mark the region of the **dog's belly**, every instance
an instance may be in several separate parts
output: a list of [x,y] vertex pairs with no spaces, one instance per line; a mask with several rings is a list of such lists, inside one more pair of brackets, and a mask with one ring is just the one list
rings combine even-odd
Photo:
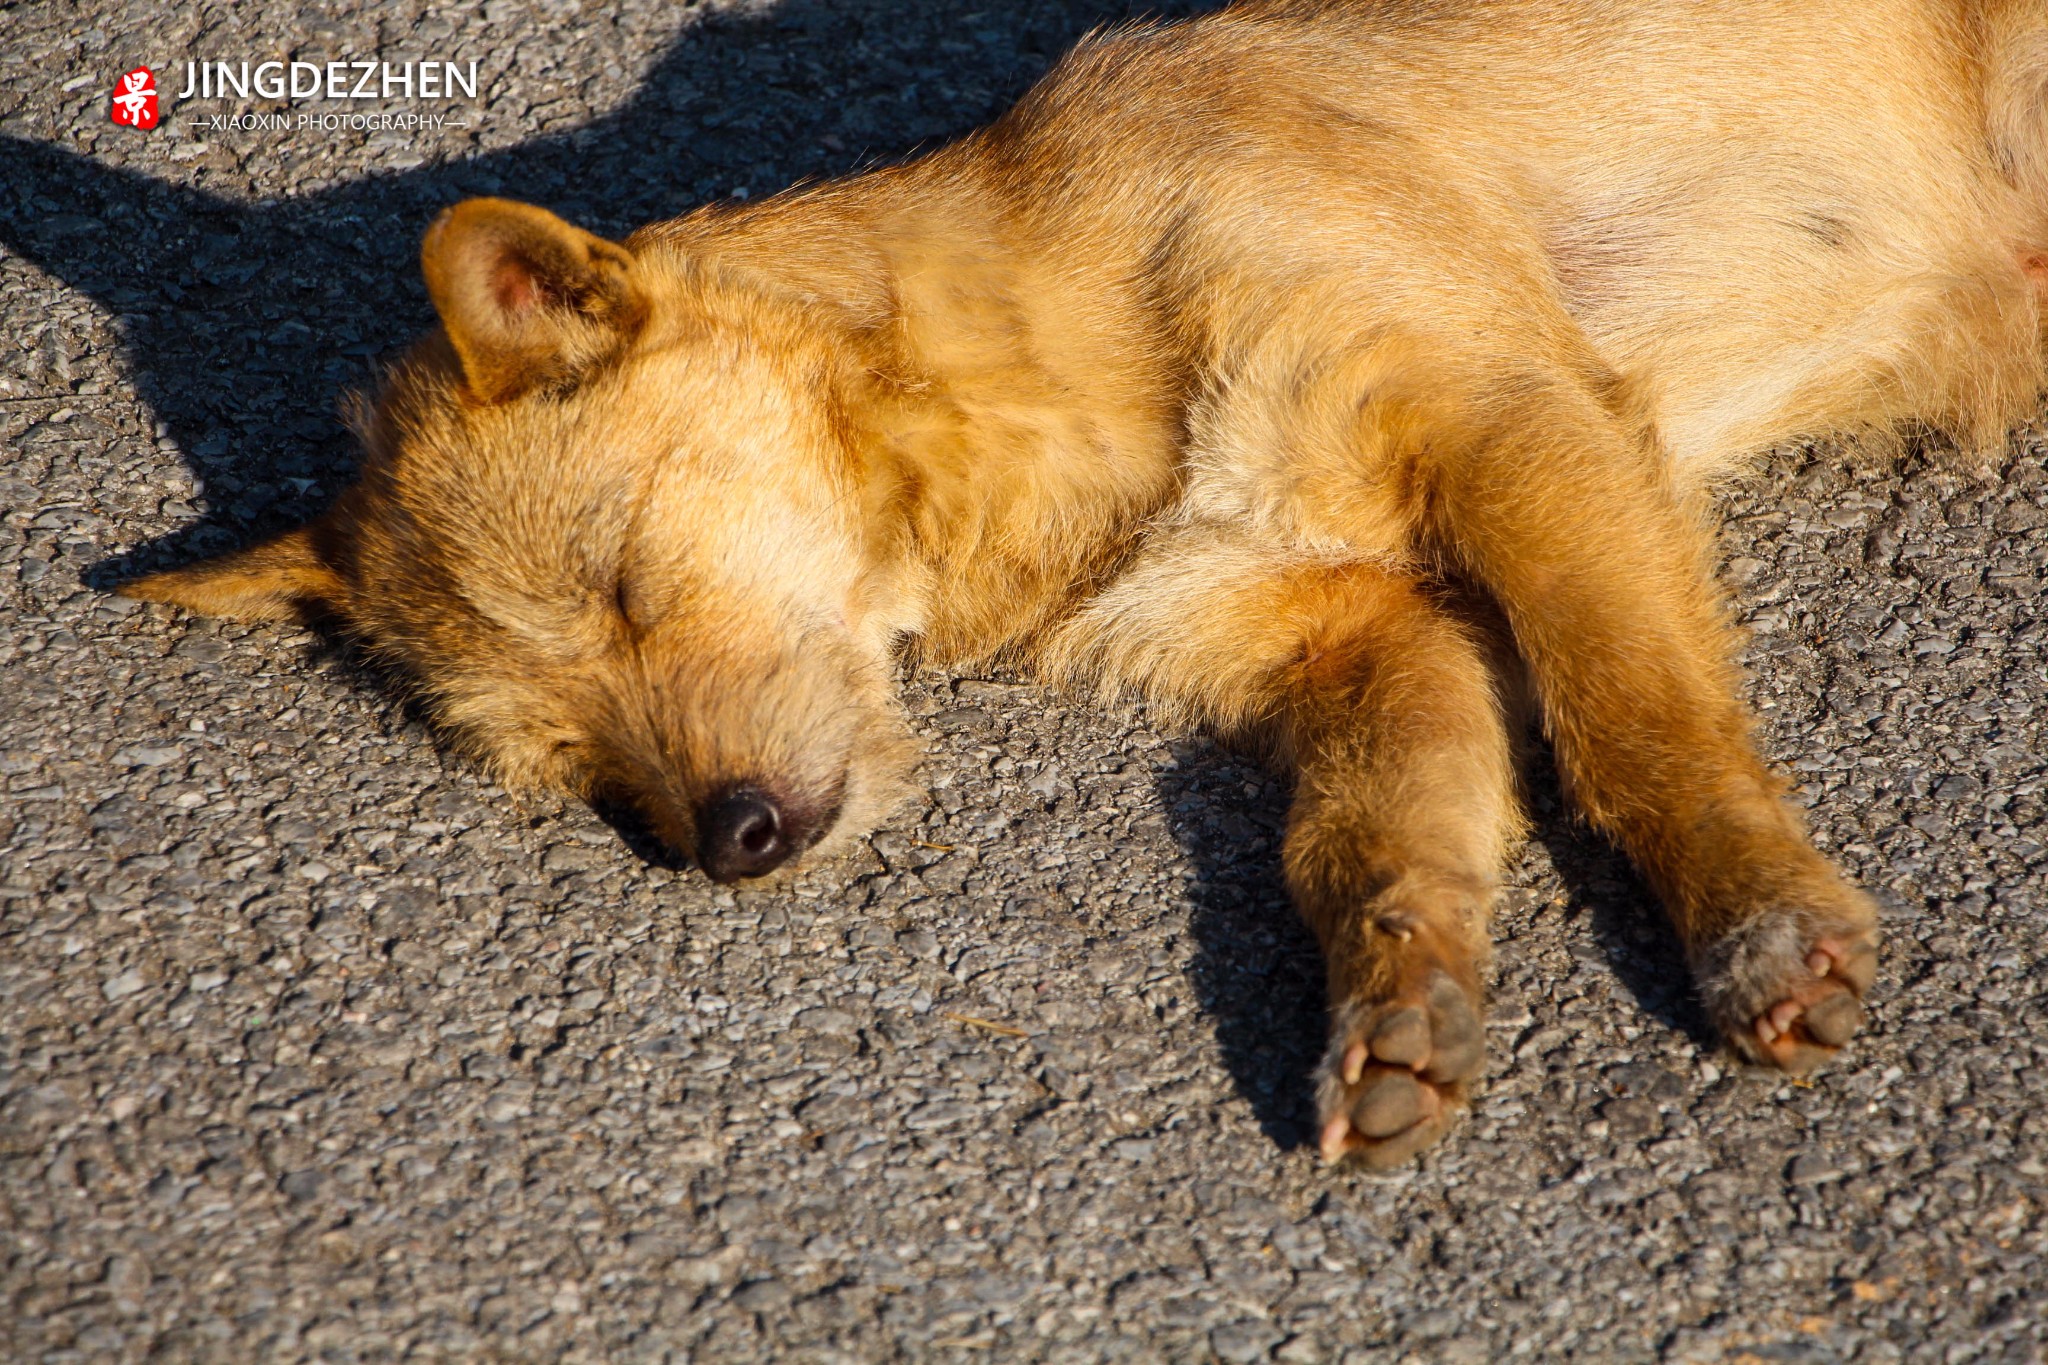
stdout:
[[1875,0],[1868,4],[1708,6],[1684,47],[1660,40],[1664,6],[1639,6],[1594,73],[1555,73],[1580,103],[1562,118],[1547,110],[1502,119],[1516,134],[1498,143],[1507,179],[1519,177],[1564,307],[1608,366],[1626,379],[1686,479],[1708,481],[1764,447],[1792,438],[1921,422],[1947,429],[1969,443],[1995,445],[2041,384],[2040,291],[2026,269],[2048,229],[2048,204],[2029,202],[1991,150],[1980,91],[1957,54],[1947,11],[1915,0]]
[[[1686,478],[1707,481],[1758,450],[1793,437],[1925,421],[1975,444],[1995,444],[2041,384],[2041,316],[2048,203],[2031,202],[2012,180],[2012,147],[1994,156],[1978,74],[1961,57],[1951,7],[1910,0],[1653,3],[1516,3],[1486,8],[1486,21],[1365,34],[1352,56],[1373,79],[1331,89],[1367,129],[1389,129],[1448,209],[1437,223],[1444,246],[1461,251],[1476,230],[1506,272],[1517,268],[1517,236],[1545,262],[1556,298],[1598,355],[1628,384]],[[1408,207],[1418,201],[1412,185],[1390,180],[1385,196]],[[1393,159],[1378,151],[1367,164],[1378,178]]]
[[2038,387],[2041,376],[2040,293],[1995,221],[1947,223],[1930,214],[1916,222],[1898,215],[1870,225],[1867,237],[1823,241],[1801,221],[1754,221],[1699,252],[1674,251],[1668,262],[1613,276],[1610,296],[1579,300],[1573,314],[1596,352],[1629,382],[1677,467],[1688,481],[1710,481],[1766,447],[1800,437],[1883,429],[1913,421],[1943,428],[1967,443],[2001,444],[2005,427]]

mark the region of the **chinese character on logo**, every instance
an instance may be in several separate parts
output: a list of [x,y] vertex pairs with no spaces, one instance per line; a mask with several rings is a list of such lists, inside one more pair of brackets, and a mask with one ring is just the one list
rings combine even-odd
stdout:
[[148,67],[138,67],[118,79],[112,99],[111,118],[114,123],[146,130],[155,127],[159,118],[158,93],[153,84],[153,74]]

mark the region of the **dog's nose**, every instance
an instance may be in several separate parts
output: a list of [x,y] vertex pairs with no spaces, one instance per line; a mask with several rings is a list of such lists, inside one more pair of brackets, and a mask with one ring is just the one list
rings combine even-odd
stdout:
[[721,884],[764,875],[787,861],[800,847],[781,809],[771,797],[755,787],[739,787],[705,805],[698,818],[698,861],[706,873]]

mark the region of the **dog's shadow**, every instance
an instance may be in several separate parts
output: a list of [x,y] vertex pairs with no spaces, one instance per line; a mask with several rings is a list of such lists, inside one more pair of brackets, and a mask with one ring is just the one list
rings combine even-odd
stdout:
[[1288,899],[1282,878],[1281,845],[1289,796],[1286,784],[1251,760],[1198,737],[1174,744],[1175,761],[1156,774],[1156,791],[1171,832],[1194,868],[1189,922],[1196,949],[1188,971],[1196,1001],[1213,1026],[1225,1067],[1267,1138],[1285,1150],[1313,1141],[1314,1125],[1311,1074],[1324,1045],[1325,993],[1321,951]]
[[[743,14],[713,14],[685,27],[634,94],[617,110],[574,130],[537,136],[508,149],[347,180],[313,192],[252,204],[113,166],[55,143],[0,136],[0,245],[90,297],[119,323],[127,375],[196,478],[206,514],[167,537],[87,568],[85,581],[96,588],[224,550],[313,516],[351,478],[355,453],[339,417],[341,394],[374,381],[375,369],[433,322],[416,263],[421,232],[442,207],[470,195],[502,195],[536,202],[613,237],[746,186],[755,194],[902,155],[991,119],[1085,31],[1130,17],[1132,7],[1114,0],[1039,0],[958,17],[938,0],[833,4],[823,0],[787,0]],[[29,361],[40,396],[72,398],[68,347]],[[959,37],[938,53],[919,43],[937,28]],[[724,89],[746,97],[720,108],[699,92]],[[1171,0],[1146,11],[1176,14],[1209,6]],[[733,72],[778,71],[740,87]],[[902,114],[872,123],[882,102]],[[167,109],[167,122],[194,111]]]
[[[1598,955],[1639,1012],[1663,1028],[1688,1038],[1696,1048],[1712,1051],[1720,1042],[1700,1000],[1681,944],[1658,899],[1618,848],[1570,812],[1547,751],[1530,771],[1532,838],[1542,846],[1569,905],[1581,912]],[[1548,932],[1548,926],[1531,925],[1535,932]]]
[[[1224,1065],[1267,1138],[1285,1151],[1314,1143],[1313,1072],[1326,1046],[1325,980],[1319,947],[1286,896],[1280,856],[1288,802],[1287,784],[1249,759],[1198,738],[1175,745],[1176,762],[1160,771],[1155,785],[1171,831],[1194,867],[1190,926],[1197,948],[1189,969],[1195,997],[1214,1027]],[[1692,989],[1680,947],[1653,896],[1619,852],[1569,815],[1546,752],[1531,763],[1528,795],[1534,838],[1542,847],[1568,902],[1582,911],[1594,946],[1638,1009],[1662,1026],[1710,1048],[1715,1038]],[[1546,921],[1540,913],[1501,917],[1494,930],[1506,956],[1516,935],[1582,936],[1581,928]],[[1544,981],[1524,978],[1515,987],[1539,997],[1522,1002],[1540,1014]]]

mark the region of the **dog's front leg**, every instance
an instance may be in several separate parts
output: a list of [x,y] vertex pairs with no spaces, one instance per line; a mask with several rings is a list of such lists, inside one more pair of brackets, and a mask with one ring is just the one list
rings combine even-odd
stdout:
[[1445,1133],[1483,1069],[1488,920],[1506,848],[1520,829],[1507,727],[1482,639],[1413,578],[1372,565],[1289,558],[1255,536],[1223,531],[1209,538],[1191,535],[1147,555],[1083,615],[1062,649],[1068,669],[1096,672],[1117,691],[1139,691],[1231,732],[1265,731],[1292,760],[1298,777],[1283,853],[1292,898],[1321,941],[1327,964],[1332,1036],[1318,1076],[1321,1148],[1327,1159],[1355,1158],[1380,1169],[1404,1162]]
[[1818,1064],[1856,1032],[1877,961],[1874,907],[1817,853],[1752,746],[1732,663],[1733,641],[1706,567],[1708,539],[1701,524],[1669,490],[1662,456],[1573,380],[1558,376],[1505,385],[1480,426],[1454,433],[1431,469],[1433,531],[1441,547],[1497,597],[1534,677],[1545,721],[1572,795],[1582,809],[1626,848],[1659,892],[1684,939],[1709,1010],[1737,1048],[1752,1059],[1796,1071]]
[[1353,1156],[1378,1169],[1404,1162],[1443,1134],[1484,1067],[1483,999],[1489,920],[1504,852],[1519,826],[1507,732],[1487,661],[1474,638],[1408,579],[1355,569],[1317,583],[1304,594],[1310,625],[1300,661],[1283,676],[1281,715],[1298,774],[1283,854],[1290,893],[1322,944],[1328,968],[1332,1039],[1318,1075],[1320,1146],[1326,1160]]

